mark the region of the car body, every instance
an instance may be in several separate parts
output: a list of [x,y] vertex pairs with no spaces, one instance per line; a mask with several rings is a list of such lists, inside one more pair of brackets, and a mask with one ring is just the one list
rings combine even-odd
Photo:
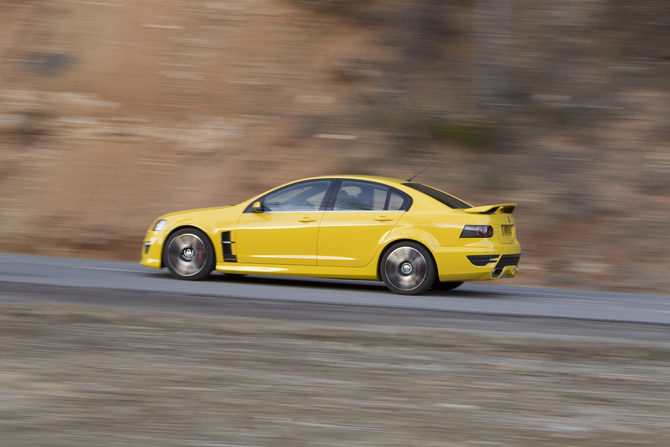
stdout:
[[157,269],[167,267],[171,274],[179,279],[194,280],[204,278],[213,270],[230,275],[271,275],[370,280],[383,280],[391,291],[402,294],[417,294],[433,288],[453,289],[466,281],[491,280],[516,276],[521,250],[516,237],[515,221],[511,214],[516,205],[508,204],[474,207],[453,196],[423,184],[391,178],[367,176],[326,176],[300,180],[280,186],[237,205],[186,211],[167,214],[154,221],[145,236],[140,264]]

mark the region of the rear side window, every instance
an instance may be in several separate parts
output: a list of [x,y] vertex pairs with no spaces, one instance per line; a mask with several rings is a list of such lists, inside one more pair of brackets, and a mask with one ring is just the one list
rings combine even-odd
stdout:
[[405,198],[399,194],[395,192],[391,191],[391,192],[388,205],[388,210],[395,211],[399,210],[403,210],[403,206],[405,202]]
[[333,210],[337,211],[358,210],[384,210],[385,202],[388,192],[388,188],[369,183],[344,181],[341,186],[336,199]]
[[411,204],[411,198],[405,194],[388,186],[366,181],[347,180],[343,180],[338,190],[332,206],[332,211],[379,211],[383,210],[398,211],[406,211]]
[[472,208],[472,206],[464,202],[457,198],[446,193],[436,189],[423,184],[415,183],[403,183],[404,186],[407,186],[423,193],[427,195],[452,209],[463,209]]

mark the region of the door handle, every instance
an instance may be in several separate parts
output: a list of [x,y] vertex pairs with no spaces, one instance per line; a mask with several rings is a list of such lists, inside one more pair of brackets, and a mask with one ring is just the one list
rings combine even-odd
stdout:
[[300,218],[299,222],[307,223],[311,222],[315,222],[317,220],[314,218],[305,217],[301,219]]
[[389,217],[384,216],[380,216],[380,217],[375,218],[375,221],[391,221],[394,219]]

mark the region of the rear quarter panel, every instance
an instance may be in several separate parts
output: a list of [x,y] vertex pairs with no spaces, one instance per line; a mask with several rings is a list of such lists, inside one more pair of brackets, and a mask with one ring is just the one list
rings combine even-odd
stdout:
[[[435,259],[441,281],[458,280],[480,280],[491,279],[491,268],[474,266],[467,258],[468,255],[489,254],[507,254],[520,252],[520,247],[516,239],[516,230],[511,238],[502,235],[502,225],[515,225],[514,220],[510,214],[469,214],[461,210],[441,209],[432,204],[418,201],[418,206],[405,213],[385,241],[384,248],[398,240],[412,240],[423,244],[431,251]],[[494,236],[490,238],[459,238],[465,225],[490,225],[494,227]]]
[[406,239],[415,240],[425,245],[433,251],[437,250],[441,247],[451,247],[457,245],[461,233],[464,227],[471,217],[466,215],[453,213],[450,210],[441,212],[431,212],[427,211],[415,212],[409,211],[404,214],[392,231],[386,242],[390,243],[397,240]]

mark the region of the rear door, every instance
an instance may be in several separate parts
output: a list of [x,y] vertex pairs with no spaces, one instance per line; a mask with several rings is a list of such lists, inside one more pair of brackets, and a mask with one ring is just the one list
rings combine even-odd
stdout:
[[406,194],[385,185],[372,182],[344,179],[338,183],[332,203],[322,216],[318,239],[317,264],[321,266],[363,267],[371,261],[378,249],[410,204],[411,200]]

